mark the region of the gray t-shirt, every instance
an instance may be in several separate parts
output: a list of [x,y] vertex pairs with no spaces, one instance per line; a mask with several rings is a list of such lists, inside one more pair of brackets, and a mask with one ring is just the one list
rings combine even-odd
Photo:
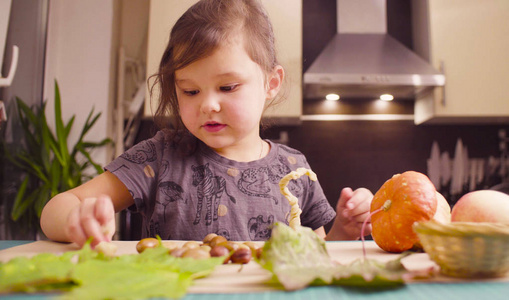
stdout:
[[[280,192],[278,183],[283,176],[300,167],[310,168],[303,153],[286,146],[269,141],[271,148],[267,156],[259,160],[250,162],[237,162],[221,156],[201,142],[194,140],[196,147],[194,151],[183,151],[189,148],[189,143],[183,142],[177,144],[171,141],[165,132],[160,131],[152,138],[139,143],[110,163],[106,168],[122,181],[133,196],[135,204],[133,209],[141,214],[143,218],[142,238],[159,236],[163,239],[184,240],[202,240],[209,232],[225,236],[228,240],[249,241],[267,240],[270,236],[271,225],[276,222],[289,223],[290,205]],[[311,181],[306,175],[290,182],[288,186],[290,190],[299,200],[299,205],[303,212],[301,216],[302,225],[317,229],[334,219],[335,212],[328,202],[319,183]]]

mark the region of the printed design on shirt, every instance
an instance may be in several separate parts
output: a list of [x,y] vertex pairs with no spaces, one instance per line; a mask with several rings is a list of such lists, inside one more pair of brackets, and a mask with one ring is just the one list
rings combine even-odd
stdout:
[[155,172],[151,166],[150,165],[146,165],[143,170],[146,177],[150,178],[154,178],[155,176]]
[[228,207],[222,204],[220,204],[218,208],[218,216],[222,217],[226,215],[228,212]]
[[247,225],[250,238],[254,241],[264,241],[269,239],[271,235],[271,230],[273,226],[274,222],[274,215],[268,215],[265,219],[263,215],[259,215],[256,217],[254,217],[249,220]]
[[[272,199],[277,206],[279,202],[279,198],[274,196],[274,194],[279,195],[279,181],[292,170],[283,162],[286,159],[282,156],[278,156],[279,163],[268,166],[256,168],[252,168],[242,171],[240,178],[237,183],[239,190],[248,196],[252,196]],[[302,195],[302,183],[298,181],[291,181],[288,186],[288,187],[294,196],[298,197]],[[277,194],[273,192],[277,190]]]
[[329,209],[330,206],[327,200],[328,199],[323,199],[312,205],[312,206],[309,211],[311,214],[311,211],[313,215],[322,216],[322,220],[326,221],[327,222],[331,221],[335,216],[334,210]]
[[236,177],[239,173],[239,170],[236,168],[230,168],[227,170],[227,174],[232,177]]
[[219,202],[224,192],[232,203],[236,203],[236,199],[230,195],[226,189],[226,182],[224,178],[220,176],[215,176],[210,169],[208,162],[207,164],[198,166],[192,166],[193,174],[193,186],[197,187],[197,197],[198,199],[196,216],[193,224],[199,224],[201,217],[201,213],[204,201],[206,206],[205,223],[207,226],[211,224],[213,220],[216,221],[218,217],[218,212]]
[[160,172],[160,178],[164,178],[169,171],[170,170],[169,165],[169,161],[163,159],[159,168]]
[[224,237],[228,240],[231,240],[231,238],[229,230],[225,228],[221,228],[219,229],[215,232],[216,234]]
[[[163,220],[166,224],[166,209],[169,204],[177,201],[181,201],[187,204],[187,198],[184,198],[184,190],[180,185],[173,181],[159,181],[158,186],[159,191],[160,189],[161,198],[155,202],[163,207]],[[170,170],[169,166],[169,162],[166,160],[162,160],[160,168],[160,174],[159,179],[165,179]]]
[[183,196],[184,191],[180,185],[172,181],[163,181],[158,184],[158,188],[165,197],[161,197],[163,198],[155,202],[163,206],[163,219],[166,223],[166,209],[169,204],[173,202],[180,201],[184,201],[187,205],[187,199],[184,199]]
[[111,173],[114,173],[121,169],[126,168],[124,169],[130,170],[129,166],[127,166],[124,164],[121,165],[115,169],[109,170]]
[[149,237],[153,237],[160,236],[161,238],[160,225],[159,227],[159,222],[152,220],[150,220],[149,229]]
[[147,142],[138,144],[140,146],[136,146],[133,151],[128,151],[119,156],[122,158],[133,163],[140,164],[147,162],[151,162],[156,160],[156,148],[155,144],[151,141],[147,141]]

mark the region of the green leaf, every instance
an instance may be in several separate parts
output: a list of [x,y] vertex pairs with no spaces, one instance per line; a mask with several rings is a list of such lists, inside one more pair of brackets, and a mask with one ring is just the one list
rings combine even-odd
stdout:
[[[48,124],[45,112],[47,102],[42,102],[42,105],[30,107],[19,98],[16,98],[19,119],[23,133],[22,145],[12,149],[4,146],[6,158],[17,168],[25,173],[28,181],[23,187],[23,191],[18,192],[16,204],[11,211],[11,215],[17,220],[27,214],[33,214],[40,215],[43,206],[52,196],[77,186],[103,171],[102,167],[93,161],[90,149],[99,148],[111,143],[111,139],[104,139],[99,142],[83,141],[84,136],[96,123],[101,114],[91,110],[81,130],[80,137],[73,149],[68,144],[68,139],[75,125],[75,116],[73,115],[68,122],[64,122],[62,117],[60,89],[55,79],[55,100],[54,105],[55,131]],[[91,173],[83,171],[90,166],[94,167]],[[39,196],[33,196],[33,191],[39,191]]]
[[18,158],[20,163],[25,163],[22,166],[23,169],[29,172],[45,183],[49,182],[49,180],[46,175],[43,171],[43,168],[34,161],[30,159],[30,156],[21,153],[17,155],[17,159]]
[[70,133],[75,120],[75,115],[73,115],[66,126],[65,127],[65,132],[64,130],[66,137],[68,137]]
[[403,276],[408,272],[399,261],[408,254],[402,255],[395,260],[385,264],[374,260],[364,259],[357,260],[347,265],[341,265],[332,261],[326,250],[324,241],[309,228],[298,226],[294,230],[282,223],[276,223],[273,229],[271,238],[265,243],[261,258],[257,262],[264,268],[272,272],[276,280],[287,290],[295,290],[304,288],[309,285],[332,285],[357,286],[379,288],[395,287],[404,284]]
[[109,261],[92,260],[78,264],[73,271],[72,277],[81,285],[62,297],[66,299],[141,299],[157,297],[179,298],[184,296],[188,288],[192,282],[190,274],[180,273],[166,270],[153,263],[140,264],[134,263],[127,263],[117,260]]
[[358,259],[347,265],[341,265],[337,268],[332,284],[356,287],[360,287],[387,288],[396,287],[404,284],[403,276],[408,273],[401,262],[402,259],[410,254],[410,252],[403,253],[394,260],[384,263],[370,259]]
[[111,258],[92,250],[89,241],[80,250],[67,252],[60,256],[52,254],[41,254],[31,258],[15,258],[4,264],[0,264],[0,293],[20,292],[61,291],[65,292],[61,298],[68,299],[141,299],[158,297],[173,298],[179,298],[184,296],[193,279],[210,274],[215,267],[223,263],[224,257],[217,257],[201,260],[174,257],[168,254],[168,250],[162,246],[145,250],[141,254],[125,255]]
[[27,176],[22,182],[20,186],[17,194],[14,201],[12,210],[11,211],[11,217],[14,221],[18,220],[23,213],[24,213],[31,203],[32,202],[28,200],[22,201],[24,200],[24,196],[26,192],[28,183],[29,181],[29,177]]
[[334,264],[328,255],[324,241],[310,228],[301,226],[297,226],[295,230],[282,223],[278,222],[274,226],[272,230],[271,238],[265,243],[260,260],[258,262],[262,267],[272,272],[283,286],[288,290],[294,290],[303,288],[315,280],[322,280],[325,282],[331,282],[334,271]]
[[37,196],[34,202],[34,208],[37,218],[41,218],[42,211],[45,205],[49,200],[51,196],[55,196],[51,194],[51,190],[46,186],[42,186],[37,194]]
[[21,257],[15,258],[6,263],[0,265],[0,294],[5,293],[21,292],[30,293],[42,290],[46,290],[49,285],[59,283],[64,283],[73,284],[69,276],[70,272],[74,265],[68,257],[46,253],[42,253],[31,258]]
[[[63,170],[62,175],[63,173],[64,178],[66,175],[66,170],[69,166],[69,152],[68,147],[67,134],[62,116],[61,105],[61,100],[59,88],[58,84],[55,81],[55,122],[56,134],[58,141],[60,151],[59,151],[61,158],[61,162]],[[67,179],[63,178],[64,181],[67,181]]]
[[103,171],[102,167],[98,164],[94,162],[90,154],[82,147],[78,146],[77,149],[79,149],[79,152],[85,156],[90,164],[92,164],[98,174],[101,174]]

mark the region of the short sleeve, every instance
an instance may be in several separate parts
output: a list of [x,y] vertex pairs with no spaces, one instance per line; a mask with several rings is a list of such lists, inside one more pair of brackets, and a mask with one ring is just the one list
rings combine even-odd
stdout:
[[122,181],[133,197],[135,204],[135,210],[143,214],[150,215],[153,205],[145,202],[155,198],[153,194],[156,190],[157,182],[157,178],[159,171],[159,163],[163,145],[164,145],[164,137],[161,131],[152,138],[141,142],[131,148],[107,165],[105,169],[109,171]]

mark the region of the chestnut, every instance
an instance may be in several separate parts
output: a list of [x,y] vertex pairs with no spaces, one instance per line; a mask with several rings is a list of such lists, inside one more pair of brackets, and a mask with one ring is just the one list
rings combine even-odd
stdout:
[[213,247],[220,243],[225,242],[228,240],[224,237],[219,235],[214,237],[210,240],[209,244],[212,248]]
[[250,249],[248,248],[239,248],[233,253],[230,259],[231,259],[232,263],[239,264],[246,264],[250,262],[252,258],[252,253]]
[[140,253],[149,248],[154,248],[158,246],[160,242],[159,241],[158,239],[154,238],[144,238],[137,243],[136,248],[137,252]]
[[214,233],[210,233],[204,237],[203,242],[205,244],[209,244],[214,237],[218,236],[218,235]]
[[206,259],[211,257],[210,253],[207,251],[198,247],[199,248],[194,248],[186,249],[182,255],[181,257],[186,257],[196,259]]

